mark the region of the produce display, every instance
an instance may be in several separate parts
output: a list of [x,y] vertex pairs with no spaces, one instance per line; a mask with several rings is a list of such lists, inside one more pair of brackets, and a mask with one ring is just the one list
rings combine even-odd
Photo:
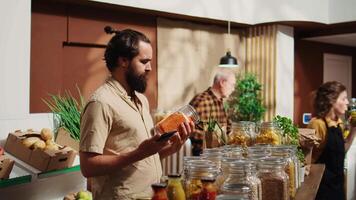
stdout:
[[52,139],[53,139],[53,134],[51,130],[47,128],[43,128],[39,134],[29,129],[30,133],[23,136],[22,143],[24,145],[28,148],[32,149],[51,150],[59,150],[59,145],[55,143]]

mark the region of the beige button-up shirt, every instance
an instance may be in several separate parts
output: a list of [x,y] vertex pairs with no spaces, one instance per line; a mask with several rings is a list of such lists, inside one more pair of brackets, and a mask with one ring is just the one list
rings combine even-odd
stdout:
[[[147,98],[142,94],[136,92],[138,103],[133,103],[125,90],[120,83],[112,78],[109,78],[106,83],[96,90],[89,100],[82,114],[81,121],[81,130],[80,151],[85,152],[90,152],[102,154],[108,154],[113,153],[118,154],[131,151],[139,146],[142,141],[151,137],[150,131],[153,127],[153,122],[149,112],[149,106]],[[128,199],[132,199],[136,196],[149,196],[153,193],[150,185],[159,181],[162,174],[161,164],[158,153],[147,158],[132,164],[124,168],[117,169],[114,173],[92,178],[92,192],[95,199],[118,199],[123,200]]]

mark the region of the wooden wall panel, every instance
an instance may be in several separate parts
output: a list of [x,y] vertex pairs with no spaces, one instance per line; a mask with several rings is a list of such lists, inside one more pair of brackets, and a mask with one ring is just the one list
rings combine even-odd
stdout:
[[295,76],[294,107],[294,119],[295,123],[299,125],[300,128],[306,126],[302,124],[302,113],[312,113],[313,111],[312,105],[313,97],[313,93],[323,82],[323,54],[326,53],[338,54],[352,56],[353,86],[353,95],[349,94],[349,97],[353,96],[354,98],[356,95],[356,78],[355,74],[356,70],[356,48],[327,44],[295,39]]
[[267,109],[264,119],[266,121],[272,120],[275,114],[276,104],[276,41],[276,37],[277,29],[276,25],[268,25],[264,26],[258,26],[252,27],[247,29],[246,42],[246,72],[255,74],[262,85],[262,95],[263,103]]
[[63,54],[62,43],[66,38],[66,32],[67,22],[65,14],[66,14],[66,7],[63,5],[58,5],[54,7],[48,4],[37,4],[33,3],[32,7],[31,26],[31,45],[30,78],[30,113],[48,111],[46,105],[42,102],[42,98],[47,98],[49,93],[58,93],[62,88],[62,84],[63,76],[62,78]]
[[130,28],[135,29],[144,33],[149,37],[152,43],[153,53],[152,72],[151,72],[147,90],[145,94],[148,98],[151,108],[155,108],[157,104],[156,43],[156,17],[122,11],[78,5],[40,1],[34,1],[32,5],[32,24],[31,47],[31,75],[30,112],[33,113],[50,111],[42,101],[41,98],[48,98],[48,93],[56,94],[65,90],[70,90],[73,94],[77,94],[75,85],[77,84],[82,91],[85,98],[88,98],[91,94],[106,78],[108,74],[103,58],[104,54],[104,48],[98,48],[71,46],[63,46],[63,42],[76,42],[90,44],[100,44],[105,45],[112,36],[104,33],[103,29],[107,24],[118,29]]

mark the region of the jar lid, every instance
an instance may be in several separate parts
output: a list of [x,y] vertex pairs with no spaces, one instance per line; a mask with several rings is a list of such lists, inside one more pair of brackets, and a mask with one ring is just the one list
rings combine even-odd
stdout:
[[182,176],[179,174],[168,174],[168,177],[171,178],[179,178]]
[[165,183],[155,183],[150,186],[153,188],[166,188],[167,186],[167,184]]
[[203,182],[209,182],[214,183],[215,182],[215,178],[211,177],[202,177],[201,180]]

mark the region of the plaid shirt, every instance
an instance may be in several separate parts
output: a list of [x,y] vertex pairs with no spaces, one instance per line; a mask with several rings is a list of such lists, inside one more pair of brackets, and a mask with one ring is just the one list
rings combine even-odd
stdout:
[[201,121],[206,122],[207,122],[209,118],[217,120],[220,126],[226,128],[227,134],[229,134],[231,130],[231,122],[224,108],[223,104],[223,100],[216,97],[212,91],[211,87],[210,87],[205,91],[197,95],[191,100],[189,104],[193,106],[196,110],[199,116]]

